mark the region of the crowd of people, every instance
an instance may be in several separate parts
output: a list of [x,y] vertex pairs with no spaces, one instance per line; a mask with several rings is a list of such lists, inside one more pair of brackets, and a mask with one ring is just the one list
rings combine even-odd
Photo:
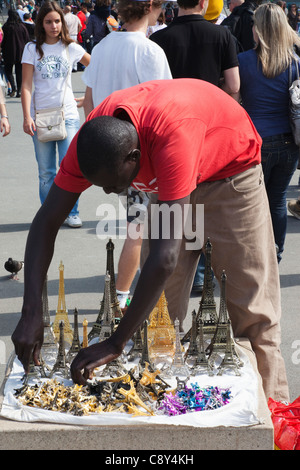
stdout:
[[[83,384],[92,368],[114,358],[151,310],[164,286],[172,319],[178,318],[182,328],[192,287],[202,290],[205,260],[201,249],[185,250],[183,241],[159,239],[148,244],[143,238],[144,220],[156,204],[191,204],[193,212],[199,203],[205,205],[204,234],[214,233],[213,273],[219,281],[224,265],[229,274],[227,292],[229,311],[235,335],[249,338],[256,355],[266,395],[288,400],[288,390],[284,365],[280,352],[280,306],[278,265],[283,255],[287,223],[287,188],[298,166],[299,150],[294,141],[289,119],[290,69],[293,81],[297,76],[299,43],[297,7],[286,8],[285,2],[261,4],[261,0],[228,0],[229,15],[225,16],[223,0],[181,0],[164,4],[162,0],[120,0],[113,6],[110,0],[96,0],[95,4],[66,1],[62,7],[50,0],[38,5],[31,0],[9,11],[7,21],[3,26],[2,53],[7,99],[21,96],[24,132],[31,136],[39,171],[39,190],[41,207],[31,227],[25,257],[25,268],[27,275],[25,299],[29,299],[32,288],[42,292],[43,280],[52,256],[55,237],[60,225],[66,221],[70,227],[82,227],[78,206],[79,194],[93,184],[126,197],[128,233],[118,265],[117,291],[121,306],[125,306],[136,271],[141,268],[138,284],[131,303],[115,334],[100,347],[95,345],[79,354],[72,367],[74,381]],[[42,323],[37,313],[33,327],[28,328],[29,310],[25,300],[20,321],[13,336],[16,351],[26,370],[31,352],[37,361],[41,344]],[[35,117],[36,109],[62,105],[65,110],[67,137],[61,141],[40,142],[36,135]],[[84,69],[82,77],[86,87],[84,96],[76,102],[72,90],[71,74]],[[10,128],[5,100],[0,96],[1,132],[8,136]],[[300,219],[300,201],[289,201],[289,211]],[[132,222],[139,226],[140,237],[133,239],[128,235]],[[83,106],[87,122],[80,128],[78,106]],[[100,160],[101,148],[108,161]],[[32,310],[40,311],[39,299]],[[51,56],[57,58],[53,64],[46,59]],[[38,258],[39,266],[30,270]]]

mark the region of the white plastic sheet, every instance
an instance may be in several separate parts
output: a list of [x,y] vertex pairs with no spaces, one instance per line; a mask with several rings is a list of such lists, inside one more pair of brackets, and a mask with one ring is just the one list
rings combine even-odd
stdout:
[[[168,416],[161,414],[153,416],[133,416],[129,414],[114,412],[104,412],[87,416],[74,416],[70,414],[25,406],[18,401],[14,394],[14,390],[22,387],[23,368],[17,359],[14,360],[13,367],[5,385],[3,402],[0,415],[11,420],[27,422],[46,422],[79,425],[127,425],[153,424],[176,425],[204,427],[231,426],[235,427],[256,425],[262,422],[257,415],[258,399],[258,382],[256,374],[252,367],[248,357],[244,352],[239,350],[239,354],[245,365],[241,369],[241,376],[236,376],[233,371],[220,376],[199,375],[191,378],[188,384],[197,382],[200,387],[215,386],[222,388],[230,388],[232,396],[229,404],[215,410],[199,411],[176,416]],[[69,385],[73,384],[70,380]]]

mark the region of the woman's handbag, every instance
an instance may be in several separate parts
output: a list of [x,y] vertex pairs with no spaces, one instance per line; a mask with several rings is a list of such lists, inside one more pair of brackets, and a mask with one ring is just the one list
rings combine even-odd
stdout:
[[[65,82],[65,86],[62,105],[60,107],[52,108],[48,108],[39,110],[35,109],[35,121],[37,136],[38,140],[42,142],[55,141],[63,140],[67,137],[67,133],[65,124],[64,107],[64,100],[67,86],[67,82],[69,74],[68,72]],[[69,51],[67,46],[67,54],[69,59]]]
[[290,64],[289,69],[289,111],[290,123],[292,130],[293,135],[296,145],[300,146],[300,87],[299,72],[299,68],[298,61],[296,61],[297,80],[292,81],[292,64]]
[[65,123],[64,110],[63,106],[58,108],[51,108],[39,110],[36,110],[35,121],[37,136],[38,140],[42,142],[55,141],[63,140],[67,137],[67,133]]

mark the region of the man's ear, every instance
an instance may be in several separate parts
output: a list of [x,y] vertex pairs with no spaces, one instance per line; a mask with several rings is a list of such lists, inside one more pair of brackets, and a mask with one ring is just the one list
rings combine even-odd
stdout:
[[138,162],[140,160],[141,154],[140,150],[138,149],[133,149],[126,157],[126,161],[133,162]]

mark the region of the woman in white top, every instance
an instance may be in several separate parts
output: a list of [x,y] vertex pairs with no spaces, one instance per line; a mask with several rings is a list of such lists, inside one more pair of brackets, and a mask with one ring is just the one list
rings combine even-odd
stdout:
[[[65,155],[71,141],[78,130],[80,125],[79,115],[71,84],[71,74],[73,63],[80,62],[87,67],[91,58],[84,49],[70,38],[64,18],[63,12],[56,2],[48,1],[42,4],[37,17],[35,32],[36,40],[26,44],[22,59],[22,91],[21,96],[24,120],[23,126],[24,132],[32,136],[38,165],[39,177],[39,191],[41,203],[43,203],[53,182],[57,171],[56,156],[56,147],[58,150],[59,164]],[[35,109],[55,108],[64,103],[65,120],[67,132],[66,139],[59,141],[41,142],[37,139],[35,123]],[[78,203],[76,203],[67,220],[68,225],[72,227],[78,227],[82,225],[81,221],[78,215]],[[32,97],[32,84],[34,84],[34,93]]]

